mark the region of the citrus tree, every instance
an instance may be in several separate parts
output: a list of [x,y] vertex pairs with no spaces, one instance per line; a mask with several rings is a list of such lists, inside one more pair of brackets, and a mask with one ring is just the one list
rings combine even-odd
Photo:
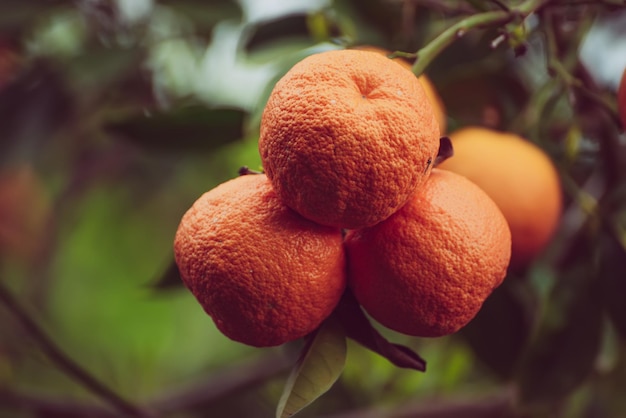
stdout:
[[3,0],[0,9],[0,415],[10,417],[262,417],[266,416],[395,417],[617,417],[626,414],[626,309],[623,300],[626,289],[626,5],[623,0],[365,0],[312,0],[282,5],[257,1]]

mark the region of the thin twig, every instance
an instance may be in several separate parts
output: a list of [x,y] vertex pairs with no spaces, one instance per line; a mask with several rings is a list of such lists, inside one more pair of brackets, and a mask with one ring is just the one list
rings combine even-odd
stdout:
[[85,417],[96,418],[119,418],[119,412],[114,411],[97,405],[83,403],[75,401],[63,400],[30,394],[21,393],[9,388],[0,387],[0,404],[4,409],[9,410],[29,412],[37,416],[49,416],[69,418],[81,418]]
[[430,42],[414,54],[416,60],[413,66],[413,71],[417,76],[421,75],[431,62],[444,50],[458,39],[464,36],[471,29],[487,25],[501,25],[507,23],[513,19],[512,14],[504,11],[492,11],[474,15],[464,19],[451,26]]
[[555,29],[551,17],[548,15],[543,24],[546,41],[546,50],[548,70],[559,78],[566,88],[576,91],[587,99],[606,111],[616,125],[621,126],[620,118],[615,103],[611,102],[596,92],[588,88],[583,81],[573,75],[565,66],[562,61],[558,51]]
[[127,416],[138,417],[149,417],[153,416],[149,412],[144,410],[124,399],[84,369],[60,349],[56,344],[27,312],[20,304],[9,289],[0,280],[0,301],[22,326],[31,338],[38,344],[40,349],[49,359],[56,366],[67,375],[83,385],[87,389],[100,398],[108,403]]
[[546,4],[550,0],[527,0],[516,7],[509,10],[490,11],[476,14],[463,19],[448,28],[429,43],[414,54],[416,60],[413,66],[413,72],[417,75],[421,75],[431,62],[444,50],[456,40],[464,36],[468,31],[476,28],[498,26],[503,25],[517,19],[524,18]]
[[500,418],[512,416],[515,393],[513,388],[507,387],[502,392],[480,399],[449,399],[425,400],[404,405],[394,409],[366,408],[329,415],[325,418],[376,418],[382,416],[390,418],[454,418],[458,417],[469,418]]
[[[581,121],[594,121],[600,146],[600,153],[603,158],[607,185],[612,189],[619,185],[626,176],[623,159],[624,149],[619,140],[617,131],[622,128],[615,101],[610,101],[600,94],[597,87],[580,62],[577,54],[578,46],[583,38],[583,34],[575,34],[576,42],[565,51],[559,50],[559,36],[558,26],[554,21],[558,15],[548,12],[542,22],[543,32],[546,39],[546,49],[548,69],[563,86],[571,92],[571,96],[576,100],[569,103],[576,114],[586,116]],[[572,54],[572,59],[566,60],[562,57],[568,53]],[[585,130],[589,129],[588,125]]]
[[[146,403],[150,411],[154,411],[152,416],[156,417],[174,413],[179,413],[207,407],[221,399],[255,387],[273,378],[287,373],[296,360],[289,355],[272,352],[253,360],[242,362],[212,373],[205,379],[192,383],[185,387],[176,387],[165,391]],[[101,418],[109,418],[120,417],[120,413],[96,404],[89,404],[70,399],[59,399],[31,393],[22,393],[9,388],[0,386],[0,405],[11,410],[19,410],[32,412],[40,416],[61,416],[69,418],[80,418],[84,417]]]
[[243,391],[287,372],[293,365],[295,358],[290,358],[286,355],[272,353],[260,358],[238,364],[212,374],[205,379],[194,383],[187,387],[171,390],[157,396],[149,403],[152,409],[163,413],[180,412],[192,410],[206,406],[229,395]]

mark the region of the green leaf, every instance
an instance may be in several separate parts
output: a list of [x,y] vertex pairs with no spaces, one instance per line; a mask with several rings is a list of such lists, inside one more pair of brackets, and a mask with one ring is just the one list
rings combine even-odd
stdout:
[[210,35],[212,28],[221,21],[230,20],[236,21],[241,20],[241,9],[238,2],[230,0],[213,0],[209,2],[202,0],[161,0],[159,3],[167,5],[170,8],[183,15],[193,22],[198,32]]
[[469,344],[477,358],[499,377],[506,380],[511,377],[519,361],[531,334],[535,320],[535,299],[527,282],[518,277],[509,276],[492,294],[484,303],[478,314],[466,327],[461,330],[460,334]]
[[392,343],[385,339],[373,326],[361,308],[351,291],[347,290],[335,310],[336,315],[343,326],[346,336],[372,351],[380,355],[388,360],[397,367],[413,369],[419,371],[426,372],[426,361],[420,356],[408,347],[401,345]]
[[250,30],[251,34],[247,39],[244,48],[246,52],[252,52],[265,45],[283,40],[291,40],[294,38],[299,38],[313,43],[307,24],[307,14],[293,14],[261,22],[253,26]]
[[154,150],[175,151],[211,150],[242,137],[243,125],[246,114],[243,110],[228,108],[211,108],[198,104],[178,107],[171,110],[151,113],[134,114],[127,118],[106,124],[105,128],[108,132],[119,135],[134,143]]
[[351,18],[359,28],[359,32],[370,30],[374,30],[385,36],[385,39],[390,40],[397,38],[402,29],[398,22],[402,21],[402,8],[400,3],[392,2],[381,0],[341,0],[336,2],[335,7]]
[[8,32],[15,32],[19,33],[26,32],[29,26],[45,15],[58,8],[71,6],[62,0],[49,0],[45,1],[29,0],[2,0],[0,3],[0,28],[4,35]]
[[329,390],[342,373],[345,364],[347,347],[344,333],[339,323],[332,317],[325,321],[311,337],[303,349],[300,357],[287,381],[277,409],[276,418],[282,418],[290,417],[300,411]]
[[152,283],[148,284],[151,288],[157,291],[164,291],[180,289],[184,287],[183,284],[178,267],[175,261],[171,261],[167,268],[161,276],[156,280]]

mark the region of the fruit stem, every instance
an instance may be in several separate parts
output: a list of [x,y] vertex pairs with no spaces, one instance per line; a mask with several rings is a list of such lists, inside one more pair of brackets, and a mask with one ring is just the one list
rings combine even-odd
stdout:
[[[551,0],[526,0],[517,6],[506,10],[491,11],[480,13],[464,18],[448,28],[429,43],[414,54],[409,54],[416,59],[412,69],[417,76],[421,75],[431,62],[444,50],[456,40],[464,36],[469,30],[482,27],[500,26],[515,20],[523,21],[529,15],[550,1]],[[403,54],[398,53],[394,54],[399,56]]]
[[259,171],[253,170],[246,166],[243,166],[239,168],[238,173],[240,176],[254,174],[263,174],[263,172]]
[[41,350],[50,360],[54,364],[67,375],[79,382],[87,389],[114,407],[120,412],[128,416],[137,417],[151,417],[152,414],[134,405],[120,396],[89,373],[63,352],[27,312],[13,295],[11,291],[0,281],[0,301],[21,325],[28,334],[39,346]]

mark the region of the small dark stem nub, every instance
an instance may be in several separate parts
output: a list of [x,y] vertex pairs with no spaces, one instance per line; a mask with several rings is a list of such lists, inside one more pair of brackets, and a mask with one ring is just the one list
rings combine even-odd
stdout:
[[450,138],[444,136],[440,138],[440,145],[437,156],[436,156],[434,164],[435,167],[447,159],[454,155],[454,151],[452,143]]
[[254,174],[263,174],[263,172],[259,171],[253,170],[246,166],[241,166],[243,167],[239,168],[238,173],[240,176]]

